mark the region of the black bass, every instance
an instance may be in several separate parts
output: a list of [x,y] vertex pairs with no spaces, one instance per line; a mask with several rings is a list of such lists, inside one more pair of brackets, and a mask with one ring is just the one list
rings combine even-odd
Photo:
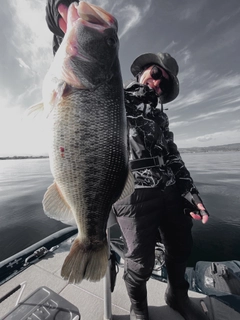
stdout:
[[77,283],[85,279],[92,281],[99,281],[105,274],[108,263],[108,252],[106,234],[106,228],[109,215],[112,205],[119,199],[132,193],[134,189],[134,182],[128,166],[127,131],[123,86],[118,55],[119,43],[117,35],[117,21],[111,14],[96,6],[82,1],[70,5],[68,12],[67,31],[45,78],[43,86],[43,102],[49,129],[49,154],[51,171],[55,181],[48,189],[44,196],[43,203],[44,212],[50,217],[67,223],[76,222],[78,229],[78,234],[62,267],[61,275],[70,282]]

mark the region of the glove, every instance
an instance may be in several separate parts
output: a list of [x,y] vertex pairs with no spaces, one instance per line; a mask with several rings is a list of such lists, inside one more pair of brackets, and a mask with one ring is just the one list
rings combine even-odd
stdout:
[[203,202],[199,195],[188,192],[184,197],[187,201],[188,202],[185,202],[187,206],[188,207],[184,209],[184,213],[187,214],[188,214],[191,212],[193,212],[199,215],[201,218],[206,215],[209,216],[209,212],[205,209],[206,210],[200,210],[197,205],[200,203],[203,204]]

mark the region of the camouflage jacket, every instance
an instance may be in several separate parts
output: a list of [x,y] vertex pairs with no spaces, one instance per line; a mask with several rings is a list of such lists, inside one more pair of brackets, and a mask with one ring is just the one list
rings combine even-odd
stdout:
[[133,171],[136,188],[151,187],[160,187],[163,191],[166,187],[176,183],[183,197],[187,192],[198,193],[189,172],[186,167],[174,142],[173,134],[169,129],[169,123],[167,115],[161,109],[156,108],[157,102],[157,98],[153,90],[149,89],[147,86],[141,85],[136,82],[133,82],[125,88],[125,102],[128,124],[129,133],[130,161],[138,159],[150,158],[158,156],[163,160],[163,166],[151,167]]

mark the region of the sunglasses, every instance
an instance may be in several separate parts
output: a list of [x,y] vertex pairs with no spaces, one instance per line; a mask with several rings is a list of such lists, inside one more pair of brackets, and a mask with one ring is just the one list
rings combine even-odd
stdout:
[[150,76],[155,80],[161,80],[160,84],[159,86],[162,92],[162,93],[166,93],[169,90],[170,82],[169,80],[165,78],[161,69],[161,68],[155,65],[153,65],[150,71]]
[[155,80],[162,80],[162,78],[164,78],[162,71],[159,66],[153,65],[150,71],[150,73],[151,77]]

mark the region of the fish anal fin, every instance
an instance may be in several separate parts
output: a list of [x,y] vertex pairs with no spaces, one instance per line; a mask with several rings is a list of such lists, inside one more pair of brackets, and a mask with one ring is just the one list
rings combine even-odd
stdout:
[[61,276],[66,280],[67,280],[71,283],[80,283],[84,279],[94,282],[96,282],[103,278],[106,272],[108,263],[108,247],[106,238],[103,242],[95,244],[88,241],[81,241],[78,236],[73,243],[70,252],[66,258],[63,264],[61,272]]
[[72,212],[70,207],[64,198],[56,182],[55,182],[51,185],[50,185],[45,194],[43,200],[43,207],[45,214],[49,217],[67,224],[76,225],[76,223]]

